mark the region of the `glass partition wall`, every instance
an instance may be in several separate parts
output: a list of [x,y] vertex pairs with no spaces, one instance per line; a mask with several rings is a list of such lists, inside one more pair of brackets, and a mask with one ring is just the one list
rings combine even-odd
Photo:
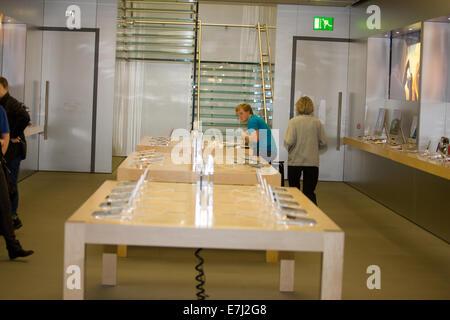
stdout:
[[303,96],[309,96],[314,102],[314,116],[320,119],[324,127],[328,140],[328,148],[326,152],[321,154],[320,163],[319,179],[329,181],[343,181],[344,148],[341,148],[341,139],[346,131],[347,107],[347,89],[348,67],[349,39],[336,38],[295,37],[293,63],[294,64],[291,88],[291,118],[295,116],[294,107],[298,99]]
[[421,99],[420,122],[420,128],[419,132],[420,136],[419,148],[423,149],[430,145],[430,151],[436,151],[438,143],[442,137],[450,137],[450,50],[450,15],[425,22],[424,27],[423,64],[422,76]]

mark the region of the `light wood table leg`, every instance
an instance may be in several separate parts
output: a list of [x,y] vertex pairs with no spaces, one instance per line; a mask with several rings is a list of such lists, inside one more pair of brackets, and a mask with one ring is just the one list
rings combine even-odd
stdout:
[[85,266],[85,225],[82,223],[65,223],[64,254],[63,299],[66,300],[80,300],[84,299],[84,288]]
[[118,246],[114,245],[105,245],[104,247],[102,261],[102,284],[105,285],[115,286],[117,283],[117,256]]
[[117,248],[117,255],[120,257],[127,257],[127,246],[125,245],[118,245]]
[[[276,263],[280,261],[279,255],[279,251],[268,251],[270,250],[266,251],[266,263]],[[279,175],[264,175],[264,177],[269,185],[279,187],[281,187],[281,179],[277,176]]]
[[279,261],[278,252],[279,251],[268,251],[270,250],[266,251],[266,262],[269,263],[275,263]]
[[280,292],[294,292],[294,284],[295,264],[295,257],[293,252],[280,252]]
[[344,232],[327,232],[324,237],[324,247],[322,259],[321,300],[340,300],[342,295],[343,266],[344,254]]

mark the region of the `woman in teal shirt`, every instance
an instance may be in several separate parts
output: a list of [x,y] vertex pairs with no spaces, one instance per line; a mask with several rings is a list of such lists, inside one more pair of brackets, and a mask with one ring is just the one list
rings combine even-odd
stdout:
[[236,108],[236,112],[241,122],[247,122],[248,132],[242,134],[246,142],[253,142],[258,155],[265,159],[269,162],[276,158],[277,152],[276,144],[272,135],[271,129],[267,124],[262,118],[258,116],[253,114],[253,110],[249,104],[243,103],[245,104],[239,104]]

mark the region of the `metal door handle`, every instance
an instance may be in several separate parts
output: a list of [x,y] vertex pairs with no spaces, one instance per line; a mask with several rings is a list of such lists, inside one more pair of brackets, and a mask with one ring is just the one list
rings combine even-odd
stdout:
[[340,151],[341,137],[341,120],[342,102],[342,92],[339,92],[338,97],[338,110],[337,135],[337,145],[336,150],[339,151]]
[[49,100],[49,81],[46,81],[45,101],[45,111],[44,130],[44,140],[47,140],[48,138],[48,130],[47,132],[48,124],[48,118]]

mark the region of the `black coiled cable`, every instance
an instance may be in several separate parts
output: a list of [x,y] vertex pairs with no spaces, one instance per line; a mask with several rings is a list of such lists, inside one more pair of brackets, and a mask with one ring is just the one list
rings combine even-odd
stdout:
[[195,255],[199,261],[199,265],[198,263],[195,267],[195,269],[198,273],[198,275],[194,278],[200,283],[195,286],[198,291],[196,294],[198,300],[204,300],[209,296],[205,294],[205,288],[204,290],[203,286],[205,283],[205,277],[203,269],[203,266],[204,260],[199,254],[202,249],[200,248],[195,251]]

